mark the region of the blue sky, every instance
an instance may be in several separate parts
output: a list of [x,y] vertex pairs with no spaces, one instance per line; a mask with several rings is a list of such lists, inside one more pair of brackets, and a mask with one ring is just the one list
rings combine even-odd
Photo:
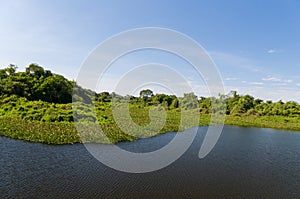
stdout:
[[[133,1],[85,1],[81,0],[69,1],[34,1],[30,0],[10,1],[0,0],[0,67],[3,68],[14,62],[22,70],[31,63],[37,63],[46,68],[75,80],[81,65],[92,50],[100,43],[111,36],[132,28],[151,27],[160,27],[172,29],[183,33],[194,39],[205,48],[217,66],[223,79],[226,91],[236,90],[242,93],[248,93],[256,97],[277,101],[279,99],[300,101],[300,11],[300,1],[295,0],[283,1],[220,1],[155,1]],[[132,65],[155,60],[159,62],[171,58],[167,55],[162,58],[155,53],[145,54],[130,56],[119,62],[123,64],[115,64],[115,70],[111,70],[106,76],[106,82],[104,86],[107,90],[113,90],[115,83],[124,70],[125,65]],[[191,78],[192,74],[188,74],[189,68],[175,59],[170,64],[186,76],[199,95],[207,95],[202,86],[202,82]]]

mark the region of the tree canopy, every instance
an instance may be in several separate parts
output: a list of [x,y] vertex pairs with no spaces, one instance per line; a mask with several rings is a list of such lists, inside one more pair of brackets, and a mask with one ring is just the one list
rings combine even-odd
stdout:
[[[60,104],[67,104],[73,101],[78,101],[88,103],[96,102],[109,103],[113,100],[117,102],[128,99],[131,104],[135,104],[141,106],[154,106],[161,105],[168,109],[199,109],[200,112],[207,113],[216,113],[239,116],[246,115],[269,116],[276,115],[296,117],[300,117],[300,105],[296,102],[292,101],[284,102],[283,101],[273,102],[269,100],[265,101],[261,99],[256,99],[250,95],[240,95],[235,91],[231,91],[228,95],[223,94],[216,97],[199,97],[192,93],[186,93],[181,97],[173,95],[161,94],[154,94],[153,90],[147,89],[141,90],[138,97],[128,95],[122,96],[115,93],[104,92],[98,93],[81,87],[74,82],[67,79],[61,75],[53,73],[49,70],[46,70],[37,64],[30,64],[25,70],[25,72],[17,72],[17,66],[12,64],[7,67],[0,70],[0,95],[2,99],[12,96],[22,97],[30,101],[41,101]],[[211,107],[213,103],[215,106]]]
[[25,70],[25,72],[17,72],[17,68],[15,65],[11,65],[8,67],[0,70],[0,95],[2,96],[6,95],[7,96],[15,95],[20,97],[24,97],[32,101],[37,100],[41,100],[47,102],[64,104],[65,103],[72,103],[72,95],[73,87],[79,96],[78,99],[85,99],[85,101],[91,101],[90,96],[91,92],[75,84],[75,82],[71,81],[60,75],[55,74],[48,70],[44,70],[44,68],[36,64],[30,64]]

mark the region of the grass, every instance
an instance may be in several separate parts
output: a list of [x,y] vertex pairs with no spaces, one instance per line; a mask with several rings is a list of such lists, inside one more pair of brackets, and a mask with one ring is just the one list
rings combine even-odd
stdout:
[[73,124],[69,123],[46,123],[34,121],[25,120],[20,118],[14,117],[0,117],[0,135],[10,137],[16,139],[24,140],[34,142],[38,142],[50,144],[70,144],[80,142],[80,139]]
[[270,128],[287,130],[300,131],[300,118],[298,117],[294,117],[274,116],[226,116],[225,124],[227,125],[231,125],[249,127]]
[[[78,124],[79,126],[76,130],[74,123],[50,122],[29,121],[16,117],[0,117],[0,136],[5,136],[10,138],[23,140],[33,142],[37,142],[49,144],[70,144],[86,142],[105,143],[113,143],[123,141],[133,141],[135,138],[129,135],[124,134],[124,133],[110,125],[101,125],[101,129],[99,131],[99,126],[94,123],[88,123]],[[78,129],[84,129],[84,132],[80,133]]]
[[[111,106],[100,106],[96,108],[96,117],[100,125],[90,121],[85,121],[76,123],[76,128],[73,122],[46,122],[24,119],[19,116],[0,116],[0,136],[5,136],[17,139],[35,142],[39,142],[49,144],[71,144],[80,142],[107,143],[114,143],[122,141],[132,141],[142,137],[146,137],[153,136],[167,132],[174,132],[181,131],[196,126],[204,126],[218,124],[222,123],[221,117],[217,117],[215,121],[210,123],[211,115],[207,114],[200,114],[197,109],[185,111],[178,109],[169,110],[165,112],[162,106],[153,108],[130,105],[129,112],[130,118],[126,114],[126,110],[121,108],[117,118],[114,119]],[[300,131],[300,117],[266,116],[226,116],[224,124],[229,125],[268,128],[282,129]],[[133,120],[133,125],[128,125],[128,118]]]

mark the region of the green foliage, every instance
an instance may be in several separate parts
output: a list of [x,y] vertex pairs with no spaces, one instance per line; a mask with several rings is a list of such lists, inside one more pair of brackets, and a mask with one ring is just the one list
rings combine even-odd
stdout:
[[103,102],[111,102],[112,98],[112,97],[109,92],[101,92],[103,93],[96,94],[96,101]]
[[0,70],[0,96],[7,95],[16,95],[20,97],[24,97],[29,100],[34,101],[42,100],[43,101],[53,103],[72,103],[72,93],[74,89],[73,96],[75,100],[86,102],[91,102],[91,97],[95,95],[95,93],[88,90],[84,89],[77,85],[72,81],[68,80],[62,76],[57,74],[53,74],[52,72],[41,67],[36,64],[31,64],[26,68],[25,72],[16,72],[16,66],[12,65],[4,69]]
[[263,128],[267,128],[282,129],[299,131],[300,129],[300,117],[295,117],[275,116],[260,116],[254,115],[242,116],[235,116],[229,115],[227,116],[226,117],[225,124],[230,125],[244,126],[248,127],[249,126]]
[[193,93],[185,93],[183,97],[183,98],[180,99],[181,106],[182,108],[187,110],[194,109],[198,107],[198,101],[197,96]]
[[147,89],[145,90],[141,90],[140,93],[140,97],[143,98],[149,98],[153,96],[153,91],[149,90],[151,89]]
[[26,73],[30,75],[31,75],[37,79],[40,79],[42,77],[47,77],[52,76],[52,73],[51,72],[47,72],[46,74],[45,70],[42,67],[37,65],[38,64],[30,64],[26,69]]
[[35,142],[40,142],[50,144],[69,144],[73,143],[80,142],[80,139],[76,132],[76,130],[72,124],[62,123],[43,123],[35,121],[30,121],[26,120],[16,117],[0,117],[0,136],[8,136],[12,138],[25,140]]
[[[199,125],[218,124],[222,120],[210,121],[212,114],[222,115],[226,114],[225,124],[277,128],[296,130],[300,130],[300,105],[294,101],[285,102],[281,101],[275,102],[256,99],[249,95],[238,95],[236,91],[231,91],[228,95],[221,94],[217,97],[199,97],[192,93],[185,93],[183,97],[176,97],[175,95],[155,94],[150,89],[142,90],[139,97],[127,95],[123,96],[114,93],[103,92],[98,94],[93,91],[82,88],[73,81],[68,80],[62,76],[51,72],[36,64],[30,64],[24,72],[17,72],[17,68],[14,64],[0,71],[0,135],[9,136],[14,138],[47,143],[57,144],[81,142],[91,142],[112,143],[120,141],[129,141],[170,131],[181,131],[196,125],[200,116]],[[160,121],[160,113],[166,110],[166,121],[162,129],[158,130],[154,127],[145,130],[137,129],[129,135],[122,131],[113,117],[112,104],[118,105],[122,102],[127,102],[132,121],[143,128],[152,122],[149,115],[151,109],[156,110],[152,121]],[[75,119],[83,126],[86,132],[80,134],[80,139],[73,124]],[[186,124],[181,125],[182,113],[185,113]]]
[[62,76],[58,75],[52,75],[54,76],[47,77],[38,87],[36,91],[37,94],[42,101],[57,103],[69,103],[72,98],[72,92],[73,86],[71,82],[66,79]]

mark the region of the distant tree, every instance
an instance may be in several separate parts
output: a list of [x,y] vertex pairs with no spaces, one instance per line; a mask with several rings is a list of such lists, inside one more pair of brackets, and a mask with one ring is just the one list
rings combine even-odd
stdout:
[[273,103],[272,100],[267,100],[266,103],[268,104],[272,104]]
[[13,75],[16,73],[17,67],[16,65],[12,64],[11,64],[5,69],[7,74],[12,76]]
[[[177,97],[174,95],[161,94],[157,94],[152,97],[152,104],[157,105],[157,104],[161,104],[165,106],[166,108],[170,108],[171,104],[172,106],[172,108],[178,108],[179,104]],[[172,102],[175,101],[174,103]]]
[[176,98],[172,100],[172,102],[171,106],[174,108],[178,108],[179,106],[179,102],[178,98]]
[[[42,69],[44,68],[36,64],[30,64],[26,69],[26,73],[33,75],[38,79],[45,75],[46,74],[44,69]],[[50,71],[50,74],[48,70],[47,73],[48,76],[52,75]]]
[[264,101],[261,99],[255,99],[253,103],[255,107],[256,106],[259,105]]
[[149,98],[153,96],[153,91],[149,89],[145,89],[147,90],[141,90],[140,93],[140,97],[143,98]]
[[8,77],[7,70],[5,69],[0,69],[0,79],[4,79]]
[[97,100],[101,102],[111,102],[112,96],[108,93],[110,92],[102,92],[97,95]]
[[226,109],[226,114],[230,114],[231,112],[238,103],[241,96],[237,94],[237,91],[230,91],[230,92],[226,97],[225,102],[227,106]]
[[77,83],[72,81],[71,83],[73,87],[72,97],[72,101],[75,102],[81,102],[89,104],[92,103],[92,97],[93,99],[95,95],[97,97],[95,92],[92,91],[87,89],[84,89],[78,85],[77,84]]
[[241,96],[238,101],[239,102],[235,102],[233,107],[230,112],[230,114],[237,115],[245,113],[249,110],[253,108],[254,108],[254,97],[253,97],[249,95],[244,95],[246,96]]
[[181,102],[181,106],[182,108],[187,110],[188,109],[193,109],[198,107],[198,99],[196,95],[192,92],[190,93],[184,93],[184,95],[180,102]]
[[152,90],[148,89],[144,89],[146,90],[141,90],[140,93],[140,97],[143,101],[144,105],[146,105],[150,103],[151,103],[152,100],[151,99],[154,95]]
[[239,101],[239,104],[240,102],[243,106],[244,111],[248,111],[250,109],[254,107],[254,97],[249,95],[245,95],[244,97],[243,95]]

